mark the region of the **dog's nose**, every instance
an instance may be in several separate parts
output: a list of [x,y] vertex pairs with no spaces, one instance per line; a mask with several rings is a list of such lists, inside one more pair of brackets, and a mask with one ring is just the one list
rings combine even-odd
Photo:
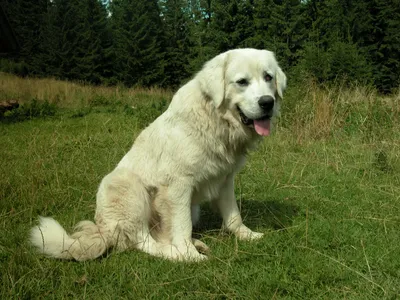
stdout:
[[265,111],[271,111],[274,105],[274,98],[271,96],[261,96],[258,102],[259,106]]

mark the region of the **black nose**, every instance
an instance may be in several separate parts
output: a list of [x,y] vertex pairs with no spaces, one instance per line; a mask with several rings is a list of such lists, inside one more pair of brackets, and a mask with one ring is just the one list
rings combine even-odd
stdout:
[[259,99],[258,103],[261,108],[265,111],[271,111],[273,109],[274,103],[274,98],[271,96],[263,96]]

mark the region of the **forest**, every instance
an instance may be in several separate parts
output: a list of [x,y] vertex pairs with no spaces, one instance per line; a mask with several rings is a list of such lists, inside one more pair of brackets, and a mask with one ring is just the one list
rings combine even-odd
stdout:
[[382,93],[391,93],[400,86],[400,0],[167,0],[0,0],[0,4],[18,41],[20,51],[0,56],[0,70],[22,76],[50,77],[87,83],[107,85],[176,87],[192,76],[206,60],[221,52],[234,48],[249,47],[268,49],[275,52],[279,62],[287,74],[291,83],[301,82],[307,77],[321,83],[358,83],[372,86]]

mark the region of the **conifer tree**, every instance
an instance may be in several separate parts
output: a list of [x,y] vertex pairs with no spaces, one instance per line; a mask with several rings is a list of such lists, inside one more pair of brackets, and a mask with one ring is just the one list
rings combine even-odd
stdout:
[[272,32],[270,28],[271,24],[271,16],[272,12],[271,10],[272,0],[254,0],[254,29],[255,31],[253,37],[250,38],[250,42],[253,47],[261,49],[265,49],[272,50],[271,45],[273,41],[273,37],[271,34]]
[[302,43],[305,38],[304,15],[303,5],[301,0],[276,0],[271,2],[270,6],[271,14],[269,18],[268,35],[269,38],[266,43],[267,48],[275,52],[282,62],[282,66],[287,68],[296,65],[298,57],[299,51],[302,47]]
[[116,77],[120,81],[129,86],[135,85],[140,85],[147,86],[155,84],[162,84],[164,77],[164,70],[163,35],[161,19],[157,1],[153,0],[114,0],[110,6],[112,17],[113,52],[115,56],[114,72]]
[[376,16],[375,23],[374,41],[373,48],[375,48],[372,59],[374,62],[375,85],[383,92],[390,92],[394,89],[400,87],[400,1],[392,0],[390,1],[376,0],[376,7],[378,12]]
[[213,12],[211,22],[211,33],[213,36],[213,43],[218,52],[222,52],[231,49],[239,47],[249,47],[254,33],[254,8],[253,1],[229,0],[214,0],[212,3],[212,8]]
[[188,9],[191,17],[189,19],[189,35],[190,33],[189,42],[190,46],[189,51],[189,63],[187,67],[189,74],[192,74],[200,69],[205,62],[212,57],[219,53],[214,44],[213,30],[211,25],[213,18],[214,20],[212,6],[213,0],[190,0],[190,5]]
[[110,63],[106,58],[106,52],[111,45],[111,42],[106,22],[107,12],[102,3],[97,0],[85,0],[81,2],[81,8],[79,18],[80,20],[78,29],[79,31],[79,42],[74,52],[76,59],[76,64],[73,69],[75,73],[79,74],[78,77],[83,80],[94,83],[100,83],[107,74],[107,69],[111,67]]
[[190,39],[189,16],[187,12],[185,14],[185,1],[181,0],[166,0],[162,2],[162,7],[163,25],[165,37],[165,84],[171,86],[176,86],[189,76],[188,69],[189,58],[188,55],[190,47]]
[[17,38],[20,45],[19,59],[24,67],[24,68],[18,70],[21,75],[33,74],[40,75],[42,74],[41,66],[38,60],[37,54],[39,51],[43,36],[41,33],[44,22],[48,0],[16,0],[14,1],[4,1],[3,3],[11,25],[16,33]]

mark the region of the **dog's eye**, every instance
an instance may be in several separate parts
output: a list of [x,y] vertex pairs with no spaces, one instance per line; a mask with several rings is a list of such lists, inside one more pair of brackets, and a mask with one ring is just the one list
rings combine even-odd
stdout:
[[243,78],[235,82],[241,86],[247,86],[249,83],[247,79]]
[[266,82],[267,81],[268,82],[272,80],[272,76],[268,74],[265,74],[264,78]]

